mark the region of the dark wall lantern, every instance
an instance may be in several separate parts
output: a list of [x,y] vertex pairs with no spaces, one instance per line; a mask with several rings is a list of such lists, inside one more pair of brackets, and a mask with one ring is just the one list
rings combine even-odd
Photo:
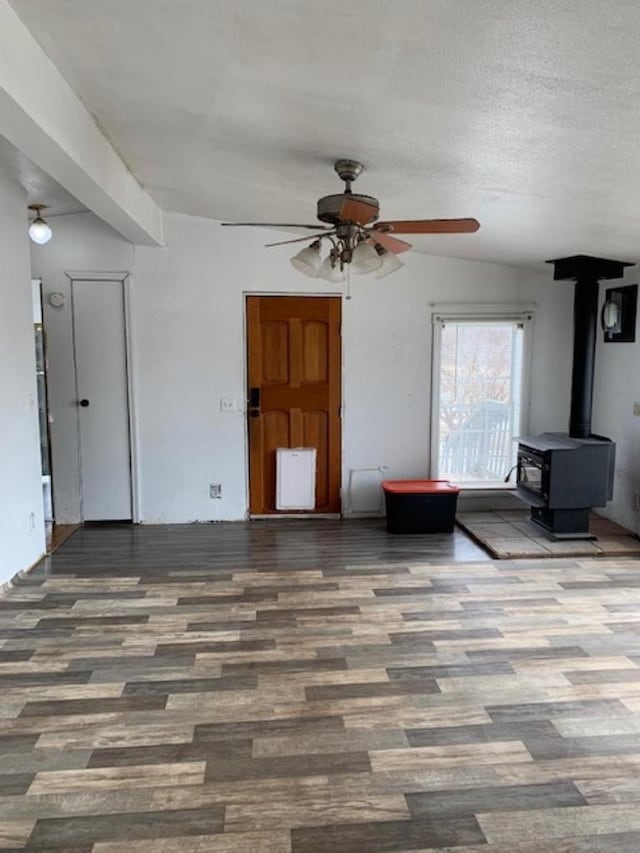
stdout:
[[601,322],[605,342],[634,342],[635,338],[638,284],[619,287],[607,288],[601,315]]

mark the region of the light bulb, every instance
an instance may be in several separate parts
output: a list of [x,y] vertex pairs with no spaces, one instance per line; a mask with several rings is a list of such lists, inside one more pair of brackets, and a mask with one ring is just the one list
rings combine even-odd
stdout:
[[52,238],[52,230],[48,223],[41,217],[41,210],[47,206],[40,204],[29,205],[29,209],[35,211],[36,217],[30,225],[28,232],[32,241],[40,245],[46,244]]
[[404,263],[394,254],[388,251],[384,251],[380,256],[382,262],[380,267],[377,271],[375,277],[379,279],[384,277],[398,270],[404,266]]
[[320,250],[320,242],[316,240],[313,244],[303,249],[290,259],[291,264],[298,270],[310,277],[316,278],[318,275],[321,263]]
[[353,251],[351,266],[352,272],[358,274],[366,274],[374,271],[380,268],[382,264],[382,260],[374,248],[363,240]]
[[332,263],[331,256],[328,256],[323,262],[319,270],[318,276],[327,281],[334,283],[342,283],[345,279],[345,273],[340,267],[339,262],[336,262],[335,267]]
[[620,309],[618,304],[614,300],[609,300],[604,303],[601,315],[601,323],[604,331],[609,331],[613,329],[618,325],[620,316]]

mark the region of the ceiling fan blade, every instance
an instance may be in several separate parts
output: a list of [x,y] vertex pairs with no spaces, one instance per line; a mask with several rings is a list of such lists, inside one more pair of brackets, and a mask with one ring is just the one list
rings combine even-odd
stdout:
[[322,236],[334,235],[336,231],[332,230],[328,231],[321,235],[307,235],[303,237],[289,240],[276,242],[268,244],[265,244],[265,247],[271,247],[283,245],[291,243],[295,243],[307,241],[312,241]]
[[451,234],[476,232],[481,226],[475,218],[462,218],[460,219],[403,220],[379,222],[374,226],[375,230],[396,234]]
[[220,224],[229,227],[254,227],[277,228],[301,228],[313,230],[320,230],[325,231],[328,226],[310,224],[288,223],[264,223],[242,222],[224,222]]
[[350,222],[362,225],[367,225],[374,221],[378,215],[378,206],[347,198],[342,204],[339,215],[340,220],[344,222]]
[[399,254],[412,248],[411,244],[393,237],[388,234],[374,230],[373,230],[368,234],[372,240],[380,245],[386,250],[394,254]]

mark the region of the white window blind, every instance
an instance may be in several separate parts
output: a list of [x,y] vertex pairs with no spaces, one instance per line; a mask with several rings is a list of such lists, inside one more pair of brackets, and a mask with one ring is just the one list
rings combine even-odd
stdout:
[[521,434],[526,403],[526,337],[531,315],[521,315],[512,317],[438,317],[434,327],[434,393],[432,419],[432,470],[436,476],[463,485],[480,487],[504,485],[504,479],[517,459],[517,437]]

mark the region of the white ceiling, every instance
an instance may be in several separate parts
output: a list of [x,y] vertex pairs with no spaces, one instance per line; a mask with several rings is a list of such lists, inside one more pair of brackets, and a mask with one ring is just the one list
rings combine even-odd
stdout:
[[314,222],[316,197],[341,190],[331,165],[338,156],[360,159],[368,166],[356,189],[380,198],[383,218],[476,216],[483,225],[477,235],[414,238],[415,248],[438,254],[535,265],[547,258],[580,252],[633,259],[640,255],[640,5],[634,0],[307,0],[24,0],[10,2],[95,116],[138,179],[163,208],[217,219]]
[[0,170],[9,175],[21,185],[27,194],[27,204],[43,203],[47,205],[47,210],[42,214],[47,218],[53,216],[81,212],[87,209],[40,168],[27,158],[6,139],[0,135]]

